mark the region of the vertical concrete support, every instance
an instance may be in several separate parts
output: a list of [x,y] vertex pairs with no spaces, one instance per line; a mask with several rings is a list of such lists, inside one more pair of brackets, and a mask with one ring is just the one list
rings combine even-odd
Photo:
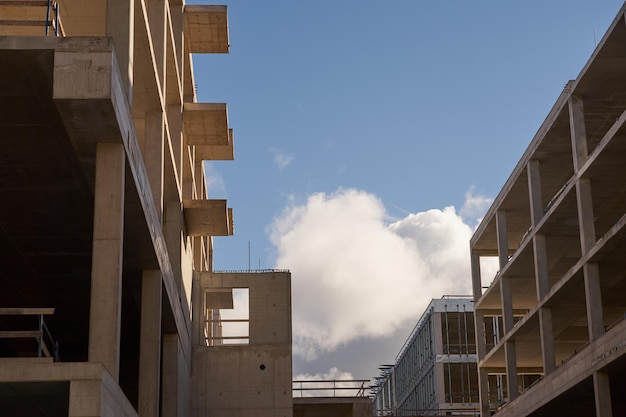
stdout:
[[162,217],[163,213],[163,202],[164,194],[163,192],[164,182],[164,120],[162,111],[146,112],[145,119],[145,137],[143,153],[148,177],[158,214]]
[[506,376],[508,393],[509,401],[510,402],[517,398],[519,394],[517,379],[516,349],[515,342],[513,341],[506,341],[505,344],[505,350],[506,370],[507,374]]
[[539,311],[540,333],[542,348],[542,354],[544,375],[547,375],[554,371],[555,367],[556,367],[555,362],[554,337],[553,333],[551,309],[543,306]]
[[178,416],[179,404],[178,380],[179,376],[178,368],[179,354],[178,334],[163,334],[163,360],[162,391],[162,416]]
[[101,362],[117,382],[119,378],[121,299],[123,243],[125,152],[122,144],[98,143],[96,153],[93,253],[92,258],[91,297],[88,358],[90,362]]
[[593,377],[596,417],[613,417],[610,388],[610,383],[608,374],[600,372],[594,372]]
[[205,302],[204,292],[201,286],[201,274],[194,272],[193,274],[192,289],[192,347],[204,346],[202,333],[203,329]]
[[[508,238],[506,222],[506,212],[500,210],[496,212],[496,224],[498,248],[499,260],[499,265],[501,270],[505,267],[508,262]],[[509,332],[513,327],[513,316],[512,295],[510,278],[501,276],[500,282],[501,298],[501,302],[503,315],[504,327],[505,332]]]
[[133,66],[134,34],[134,0],[106,0],[106,35],[113,38],[117,58],[129,102],[132,103]]
[[550,289],[547,259],[546,240],[545,235],[539,234],[535,234],[533,238],[534,266],[537,297],[538,302],[547,294]]
[[478,372],[479,391],[480,405],[480,417],[490,417],[491,415],[490,411],[489,394],[489,390],[488,373],[479,367]]
[[159,83],[162,91],[166,91],[165,86],[166,74],[165,76],[166,36],[166,7],[165,0],[151,0],[145,4],[147,4],[147,11],[150,33],[152,40],[154,55]]
[[182,272],[181,268],[182,252],[183,248],[182,243],[182,230],[185,230],[184,219],[180,201],[165,201],[164,214],[164,232],[166,243],[172,266],[177,290],[178,290],[181,302],[182,302],[182,294],[184,294],[184,290],[182,286]]
[[445,383],[445,367],[444,363],[436,363],[434,371],[435,371],[435,380],[436,392],[435,390],[436,398],[436,402],[439,406],[439,404],[443,404],[447,402],[446,396]]
[[69,404],[68,417],[98,417],[102,416],[101,403],[101,397],[102,383],[98,380],[75,380],[70,381]]
[[474,313],[475,321],[475,336],[477,347],[477,352],[478,362],[483,359],[486,355],[486,340],[485,327],[484,323],[485,317],[482,311],[476,309]]
[[474,303],[478,301],[482,295],[482,281],[480,263],[480,255],[472,250],[471,255],[471,267],[472,283]]
[[590,341],[596,340],[604,334],[605,332],[603,320],[603,306],[601,296],[600,276],[598,264],[592,263],[588,263],[583,266],[586,303],[587,317]]
[[504,332],[507,333],[513,329],[514,323],[513,308],[512,303],[512,299],[511,278],[507,277],[501,277],[500,284],[503,319]]
[[577,204],[580,229],[581,250],[583,255],[587,253],[592,248],[596,241],[593,204],[591,186],[590,180],[586,179],[579,179],[576,184],[577,196]]
[[499,265],[500,269],[504,268],[508,262],[508,240],[507,225],[506,212],[499,209],[496,213],[496,219],[497,241],[498,247]]
[[586,132],[586,127],[584,117],[583,98],[576,96],[571,96],[568,103],[569,108],[571,140],[572,144],[573,155],[574,171],[578,172],[587,159],[588,155]]
[[162,279],[160,271],[144,271],[142,279],[141,318],[140,351],[139,376],[138,413],[140,417],[159,417],[159,411],[161,346],[161,322],[162,300]]
[[531,222],[534,228],[542,218],[544,213],[543,209],[542,194],[540,168],[539,160],[530,160],[527,164],[527,170],[529,194],[531,217]]

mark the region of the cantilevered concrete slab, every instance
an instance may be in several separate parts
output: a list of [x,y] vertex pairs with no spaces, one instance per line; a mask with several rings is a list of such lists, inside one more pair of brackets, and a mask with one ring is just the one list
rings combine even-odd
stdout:
[[234,230],[233,226],[232,209],[227,207],[227,200],[183,200],[183,209],[188,236],[227,236],[232,235]]
[[184,32],[187,43],[187,50],[191,53],[229,53],[229,41],[227,11],[227,6],[213,5],[186,5],[184,8]]
[[183,133],[185,141],[188,145],[207,146],[227,146],[231,143],[228,125],[227,106],[225,103],[184,103],[183,112]]
[[229,143],[226,145],[195,145],[195,151],[196,161],[213,160],[234,160],[234,138],[233,129],[229,129]]

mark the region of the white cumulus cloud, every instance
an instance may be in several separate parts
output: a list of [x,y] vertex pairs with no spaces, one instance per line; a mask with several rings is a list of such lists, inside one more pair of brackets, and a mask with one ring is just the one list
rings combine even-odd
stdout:
[[445,294],[469,294],[471,289],[469,245],[472,229],[452,207],[411,214],[403,219],[390,224],[385,219],[389,218],[382,203],[373,194],[353,189],[341,189],[331,194],[322,193],[312,194],[302,205],[293,203],[275,218],[269,229],[271,239],[277,250],[276,268],[289,268],[292,272],[292,288],[294,352],[304,358],[313,359],[321,352],[334,350],[354,340],[389,336],[404,323],[417,320],[432,298],[438,298]]
[[274,155],[274,162],[278,169],[283,169],[292,163],[295,158],[294,156],[285,152],[281,150],[279,150],[273,149],[272,151]]

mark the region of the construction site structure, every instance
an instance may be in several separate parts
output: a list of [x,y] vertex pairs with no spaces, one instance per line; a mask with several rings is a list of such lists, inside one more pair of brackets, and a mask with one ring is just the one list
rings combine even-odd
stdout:
[[[472,278],[475,307],[481,416],[589,416],[606,417],[626,415],[626,298],[626,168],[626,25],[624,4],[576,79],[568,82],[471,239]],[[493,277],[483,273],[486,258],[497,259],[499,272]]]
[[478,388],[473,306],[472,296],[445,296],[440,299],[433,299],[415,326],[409,337],[399,352],[393,365],[384,365],[379,368],[381,372],[373,389],[374,416],[428,416],[451,415],[476,415],[478,408]]
[[[290,272],[286,271],[213,272],[213,237],[233,235],[233,213],[225,200],[209,199],[203,160],[233,160],[233,132],[229,125],[226,103],[198,103],[192,61],[192,55],[229,52],[227,6],[187,5],[181,0],[35,0],[1,1],[0,13],[0,414],[30,417],[238,416],[243,415],[292,417]],[[249,317],[234,321],[245,327],[235,339],[227,330],[233,319],[224,319],[227,310],[232,309],[239,290],[246,290]],[[219,81],[204,75],[206,84]]]

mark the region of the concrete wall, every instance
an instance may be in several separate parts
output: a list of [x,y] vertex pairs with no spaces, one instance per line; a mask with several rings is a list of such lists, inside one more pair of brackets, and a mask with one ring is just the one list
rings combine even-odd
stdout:
[[[293,413],[292,384],[291,301],[290,273],[282,272],[254,273],[224,273],[194,272],[194,300],[205,300],[204,294],[208,290],[242,288],[249,288],[249,344],[208,346],[200,333],[196,337],[193,351],[192,370],[193,391],[192,396],[192,416],[214,416],[227,417],[244,416],[291,417]],[[203,311],[206,307],[194,309],[194,332],[202,332]]]

